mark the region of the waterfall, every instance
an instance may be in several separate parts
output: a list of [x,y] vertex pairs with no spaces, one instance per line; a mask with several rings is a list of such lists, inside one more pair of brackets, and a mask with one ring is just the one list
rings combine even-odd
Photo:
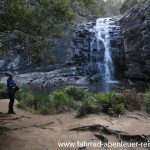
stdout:
[[119,18],[115,17],[117,18],[100,18],[95,21],[93,21],[86,23],[80,24],[77,29],[76,34],[73,40],[73,47],[72,45],[74,55],[73,56],[73,63],[77,65],[78,73],[82,76],[86,76],[87,80],[91,83],[95,83],[102,84],[103,88],[104,87],[108,89],[103,89],[107,91],[109,90],[108,84],[116,83],[116,80],[121,79],[122,68],[123,50],[123,46],[121,33],[121,29],[119,21]]
[[[114,72],[114,67],[111,54],[110,49],[111,51],[110,42],[110,33],[109,35],[110,27],[111,26],[110,23],[112,23],[111,18],[99,18],[101,19],[97,19],[95,29],[94,27],[95,33],[95,35],[97,39],[97,42],[101,41],[103,43],[105,51],[104,54],[104,60],[105,61],[101,62],[104,67],[103,80],[105,82],[111,82],[113,78]],[[99,47],[96,48],[100,49]],[[97,45],[99,45],[98,43]],[[102,70],[98,70],[100,71]],[[103,72],[99,72],[101,73]]]

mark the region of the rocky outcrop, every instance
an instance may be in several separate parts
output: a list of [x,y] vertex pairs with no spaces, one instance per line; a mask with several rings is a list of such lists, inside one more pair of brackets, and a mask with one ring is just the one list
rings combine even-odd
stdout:
[[0,60],[0,69],[4,66],[5,62],[4,60]]
[[[12,72],[23,73],[41,71],[50,71],[54,69],[58,69],[55,66],[56,64],[61,67],[62,63],[64,65],[66,64],[66,60],[67,50],[71,47],[72,35],[74,32],[78,23],[86,21],[94,17],[93,15],[82,6],[79,5],[81,4],[75,4],[73,3],[70,7],[70,12],[73,12],[77,14],[74,24],[73,24],[64,28],[63,31],[58,34],[56,33],[55,37],[51,38],[51,32],[49,37],[44,35],[38,36],[28,34],[23,30],[16,29],[6,32],[0,32],[0,74],[1,72],[10,71]],[[33,5],[33,1],[30,0],[28,1],[29,5]],[[69,20],[68,23],[69,25]],[[56,31],[57,33],[57,28]]]
[[125,12],[133,7],[137,4],[138,4],[139,0],[125,0],[125,1],[120,10],[121,13],[125,13]]
[[[22,85],[40,88],[41,89],[48,88],[52,86],[57,86],[58,84],[58,87],[62,85],[73,84],[79,84],[85,82],[86,82],[85,77],[79,75],[79,74],[76,67],[64,67],[66,68],[56,69],[52,71],[46,72],[34,72],[22,74],[16,75],[15,74],[14,78],[17,84]],[[0,83],[6,84],[7,79],[6,75],[1,75],[0,79]]]
[[[69,58],[72,58],[72,63],[74,63],[77,67],[78,65],[78,70],[80,74],[87,77],[89,81],[94,82],[101,81],[105,81],[107,74],[111,76],[112,80],[121,79],[122,77],[122,70],[124,63],[123,49],[122,46],[123,45],[119,20],[121,18],[115,17],[117,18],[101,18],[90,22],[79,24],[73,39],[73,43],[72,48],[70,52]],[[107,61],[107,59],[109,63],[105,62]],[[106,72],[109,71],[110,69],[110,72]]]
[[131,9],[126,11],[123,15],[123,17],[121,21],[122,27],[122,31],[124,38],[124,49],[126,60],[126,70],[125,75],[127,78],[139,80],[143,80],[150,81],[150,34],[150,1],[148,0],[143,0],[137,4],[132,8]]

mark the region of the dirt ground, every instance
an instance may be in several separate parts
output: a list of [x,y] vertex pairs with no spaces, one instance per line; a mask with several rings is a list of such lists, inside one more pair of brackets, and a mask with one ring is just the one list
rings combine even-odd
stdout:
[[[128,112],[121,116],[117,118],[102,114],[96,115],[89,115],[83,118],[76,118],[76,113],[69,113],[45,116],[37,114],[34,114],[15,108],[16,115],[7,115],[8,100],[0,100],[0,150],[73,150],[92,150],[107,149],[102,147],[89,147],[80,143],[80,147],[59,147],[57,142],[74,142],[78,143],[81,142],[104,143],[109,141],[110,143],[119,142],[123,141],[124,142],[128,141],[129,143],[134,142],[138,142],[140,143],[145,142],[149,144],[150,126],[150,118],[147,114],[140,112]],[[126,148],[116,147],[112,148],[108,148],[108,149],[121,150],[119,149],[136,150],[142,150],[147,149],[142,146],[138,144],[138,147]]]

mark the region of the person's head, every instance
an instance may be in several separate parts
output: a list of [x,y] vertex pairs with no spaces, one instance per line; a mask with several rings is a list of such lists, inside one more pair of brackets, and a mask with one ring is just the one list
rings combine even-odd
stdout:
[[11,80],[13,79],[13,75],[9,74],[8,79]]

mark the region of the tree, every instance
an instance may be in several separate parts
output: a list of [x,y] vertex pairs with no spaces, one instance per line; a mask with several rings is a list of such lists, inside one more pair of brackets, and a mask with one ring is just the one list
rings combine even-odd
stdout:
[[[26,54],[30,54],[29,57],[33,56],[32,58],[40,60],[39,56],[42,52],[47,46],[45,43],[45,39],[47,38],[51,39],[56,37],[57,36],[61,35],[62,31],[68,26],[71,24],[74,19],[74,14],[70,9],[71,0],[17,0],[5,0],[0,2],[0,35],[1,33],[0,45],[1,51],[6,51],[7,49],[11,49],[14,44],[19,43],[23,49],[22,48],[22,53]],[[45,44],[45,47],[39,45],[39,43]],[[11,38],[10,34],[13,34],[13,38]],[[26,51],[30,51],[32,53],[30,53]],[[38,45],[38,47],[36,46],[34,45]],[[33,42],[30,41],[35,41]]]
[[19,30],[23,32],[28,34],[41,35],[47,35],[50,33],[51,37],[54,32],[58,32],[55,29],[59,27],[62,28],[67,25],[74,19],[74,15],[70,12],[69,3],[71,1],[65,0],[43,0],[45,1],[39,0],[34,0],[30,1],[22,0],[6,0],[6,2],[1,4],[0,23],[1,23],[0,28],[0,32],[7,31]]

